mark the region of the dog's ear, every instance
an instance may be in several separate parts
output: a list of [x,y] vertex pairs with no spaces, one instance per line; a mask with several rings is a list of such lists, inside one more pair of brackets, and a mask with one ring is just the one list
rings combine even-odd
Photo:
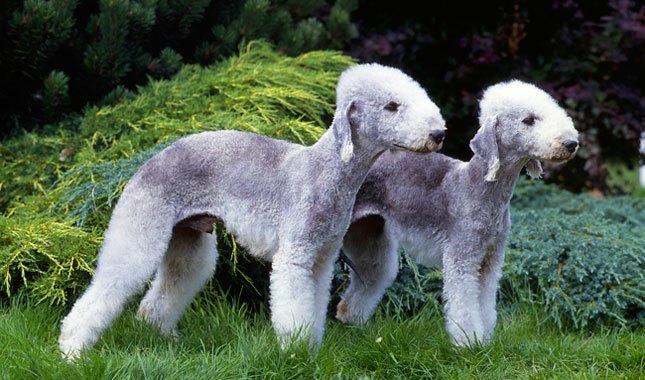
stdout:
[[499,121],[497,117],[490,117],[492,118],[480,119],[481,126],[474,137],[470,142],[470,149],[477,155],[484,158],[487,163],[488,169],[485,178],[486,182],[493,182],[497,180],[497,172],[500,166],[499,157],[499,150],[497,142],[496,131]]
[[540,161],[533,159],[529,159],[529,160],[525,166],[528,174],[531,179],[537,179],[541,178],[543,171]]
[[340,156],[342,161],[346,163],[350,161],[354,155],[352,137],[352,126],[357,123],[357,117],[358,107],[355,101],[351,101],[342,105],[336,113],[332,124],[335,137],[340,146]]

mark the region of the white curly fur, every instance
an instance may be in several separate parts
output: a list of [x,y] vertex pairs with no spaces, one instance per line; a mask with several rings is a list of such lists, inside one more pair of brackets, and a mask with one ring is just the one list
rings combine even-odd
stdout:
[[[73,359],[84,348],[92,345],[119,314],[127,301],[156,273],[150,289],[142,300],[138,316],[172,335],[182,313],[215,270],[217,255],[214,237],[209,233],[213,221],[220,221],[251,254],[273,262],[270,282],[272,323],[282,343],[287,344],[295,338],[306,338],[316,348],[322,340],[333,266],[349,222],[356,194],[372,163],[384,150],[397,149],[430,152],[440,148],[444,123],[437,107],[418,84],[399,70],[372,64],[353,66],[341,75],[337,90],[337,107],[332,126],[315,145],[306,147],[253,134],[234,131],[205,132],[180,139],[145,163],[127,184],[111,218],[99,256],[96,271],[89,287],[62,322],[59,346],[64,355]],[[385,107],[392,102],[398,103],[398,107]]]
[[386,290],[394,280],[398,269],[397,250],[400,246],[420,263],[443,268],[443,291],[447,329],[455,344],[464,345],[489,341],[496,323],[495,301],[510,224],[509,204],[519,172],[525,165],[531,177],[539,177],[542,169],[539,160],[562,162],[574,157],[578,144],[578,135],[572,121],[549,95],[533,85],[519,81],[510,81],[493,86],[486,90],[480,103],[480,128],[469,145],[475,154],[469,162],[463,162],[440,154],[416,155],[400,152],[383,154],[372,167],[357,195],[351,225],[344,239],[343,250],[353,263],[362,281],[358,281],[357,274],[351,270],[351,281],[337,308],[337,318],[344,322],[366,322]]

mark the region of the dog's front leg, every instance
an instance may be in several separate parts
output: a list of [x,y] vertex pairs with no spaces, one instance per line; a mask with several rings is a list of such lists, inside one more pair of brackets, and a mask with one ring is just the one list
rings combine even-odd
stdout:
[[311,253],[301,250],[280,249],[273,258],[272,271],[270,276],[271,308],[271,319],[278,338],[283,349],[288,347],[291,343],[295,343],[304,339],[308,339],[311,346],[317,346],[316,335],[313,331],[316,320],[316,291],[313,270],[314,261]]
[[314,269],[314,274],[316,298],[315,304],[316,314],[316,322],[314,327],[315,337],[316,344],[321,344],[327,319],[327,312],[330,301],[330,292],[332,281],[334,266],[337,257],[338,248],[331,250],[325,250],[317,259]]
[[479,301],[484,331],[483,342],[489,342],[496,324],[497,317],[496,306],[496,297],[500,279],[502,274],[502,269],[504,257],[505,243],[503,242],[500,244],[491,246],[483,260],[480,270],[480,289]]
[[471,346],[483,341],[484,329],[479,302],[480,290],[480,280],[479,275],[480,259],[472,255],[464,255],[462,251],[445,251],[443,258],[443,293],[446,327],[454,343],[460,346]]

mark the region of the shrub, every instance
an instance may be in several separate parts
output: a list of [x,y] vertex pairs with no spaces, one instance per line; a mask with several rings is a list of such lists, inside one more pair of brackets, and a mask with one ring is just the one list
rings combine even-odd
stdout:
[[148,76],[155,78],[168,78],[178,72],[182,62],[211,64],[234,54],[238,47],[256,39],[271,41],[284,53],[295,55],[316,49],[338,48],[356,33],[349,21],[349,14],[356,6],[355,0],[341,0],[330,2],[324,0],[298,1],[240,0],[226,2],[206,0],[190,1],[184,0],[142,1],[120,0],[79,1],[73,0],[7,0],[0,5],[0,89],[0,126],[8,128],[0,136],[19,126],[32,129],[45,121],[56,121],[67,111],[78,111],[98,101],[119,86],[131,89],[146,82]]
[[546,309],[558,325],[569,324],[581,328],[599,323],[626,325],[633,324],[642,325],[645,314],[645,246],[642,241],[645,234],[645,201],[626,197],[613,197],[597,200],[585,195],[575,195],[540,184],[524,187],[518,192],[515,203],[518,207],[513,213],[512,235],[507,252],[507,264],[505,268],[505,281],[515,284],[525,284],[535,293],[543,295]]
[[[180,136],[206,130],[233,129],[257,132],[268,136],[311,145],[325,130],[325,119],[329,119],[334,110],[334,93],[337,77],[353,61],[337,52],[317,51],[294,57],[280,56],[266,43],[252,42],[238,55],[209,68],[187,65],[171,80],[153,81],[133,96],[128,94],[114,104],[88,109],[82,117],[68,120],[74,127],[59,129],[57,124],[45,128],[39,133],[27,133],[5,141],[0,147],[0,185],[3,189],[0,252],[0,271],[5,280],[4,292],[8,295],[23,286],[41,301],[61,303],[76,292],[90,273],[102,234],[109,219],[111,209],[125,182],[146,159]],[[238,264],[235,256],[230,260],[223,259],[224,267],[220,272],[233,272],[244,278],[244,270],[233,270]],[[236,255],[236,250],[223,248],[221,256]],[[231,242],[227,245],[235,248],[235,242],[222,233],[221,239]]]
[[52,216],[13,215],[0,217],[0,276],[2,276],[2,290],[7,296],[20,287],[25,287],[38,302],[45,301],[52,303],[64,303],[68,294],[83,290],[88,283],[89,275],[93,270],[93,264],[100,239],[97,234],[59,221]]

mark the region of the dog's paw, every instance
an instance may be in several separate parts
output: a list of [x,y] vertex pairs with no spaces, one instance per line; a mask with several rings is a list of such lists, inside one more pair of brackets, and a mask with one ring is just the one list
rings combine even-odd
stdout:
[[474,328],[470,326],[463,327],[456,323],[448,322],[447,329],[454,345],[460,347],[469,347],[471,348],[486,345],[489,340],[484,333],[482,328],[478,326]]
[[345,323],[351,323],[352,321],[350,320],[349,311],[349,306],[345,299],[341,299],[337,306],[336,313],[336,318],[342,322]]
[[74,361],[79,357],[82,350],[84,346],[72,337],[66,337],[62,335],[59,339],[59,349],[63,358],[64,359],[70,362]]
[[342,298],[338,304],[336,310],[336,318],[342,322],[342,323],[349,324],[363,325],[366,324],[371,314],[371,310],[363,305],[352,302],[348,302],[346,298]]

